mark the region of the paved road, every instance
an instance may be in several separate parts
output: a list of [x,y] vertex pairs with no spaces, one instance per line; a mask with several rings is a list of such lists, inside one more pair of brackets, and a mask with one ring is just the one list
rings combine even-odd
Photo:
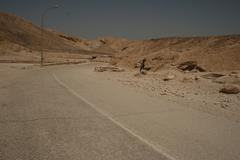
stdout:
[[13,69],[5,71],[0,69],[1,78],[0,83],[0,160],[91,160],[163,160],[168,159],[153,148],[112,121],[102,114],[98,112],[82,100],[72,94],[56,82],[51,72],[47,69],[29,70]]
[[36,160],[40,159],[95,160],[114,160],[123,159],[130,160],[134,159],[139,160],[150,160],[154,159],[163,160],[167,159],[186,160],[236,160],[240,159],[240,126],[239,122],[230,121],[221,117],[216,117],[206,113],[188,108],[184,106],[179,106],[171,102],[165,101],[164,98],[156,98],[147,96],[143,93],[108,80],[105,73],[94,73],[92,65],[68,66],[47,67],[43,69],[20,69],[17,67],[10,70],[0,66],[0,160]]
[[73,94],[77,94],[84,97],[110,116],[159,149],[162,153],[166,153],[175,159],[182,160],[235,160],[240,159],[240,123],[238,122],[228,120],[222,117],[218,117],[205,112],[193,109],[177,102],[176,103],[172,101],[171,97],[153,97],[149,96],[143,91],[123,85],[116,81],[112,81],[112,76],[118,77],[120,73],[99,73],[93,72],[94,65],[85,65],[80,67],[78,66],[69,67],[64,69],[54,70],[54,73],[58,78],[62,82],[67,86],[68,90],[74,90]]

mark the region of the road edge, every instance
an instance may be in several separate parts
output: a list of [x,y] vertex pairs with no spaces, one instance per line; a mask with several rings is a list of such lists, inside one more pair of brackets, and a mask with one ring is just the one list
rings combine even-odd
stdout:
[[142,137],[138,135],[128,128],[123,125],[119,122],[112,118],[111,116],[104,112],[100,109],[94,104],[89,101],[80,95],[71,88],[68,86],[57,77],[56,74],[52,73],[52,75],[55,81],[62,87],[66,89],[69,93],[73,95],[87,104],[92,108],[105,117],[124,130],[144,143],[154,150],[160,154],[161,154],[167,158],[167,159],[172,160],[177,160],[177,159],[171,156],[162,149],[160,149],[153,144],[148,141]]

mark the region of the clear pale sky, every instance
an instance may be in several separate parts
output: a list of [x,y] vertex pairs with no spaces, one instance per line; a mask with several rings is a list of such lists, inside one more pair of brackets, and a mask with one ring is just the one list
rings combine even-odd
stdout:
[[84,38],[95,39],[93,38],[106,36],[123,37],[131,39],[145,39],[178,36],[198,36],[215,35],[240,34],[240,0],[57,0],[0,0],[0,12],[6,12],[13,13],[39,25],[42,12],[47,8],[55,4],[59,4],[62,7],[48,12],[45,20],[46,27],[55,29],[62,32]]

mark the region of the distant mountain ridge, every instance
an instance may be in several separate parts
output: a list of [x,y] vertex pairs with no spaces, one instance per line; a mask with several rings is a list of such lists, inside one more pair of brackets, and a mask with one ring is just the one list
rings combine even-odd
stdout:
[[[2,56],[8,59],[7,55],[10,54],[14,56],[17,55],[16,62],[18,58],[25,59],[28,52],[36,51],[39,52],[41,48],[48,52],[55,52],[61,54],[64,58],[64,53],[70,53],[90,55],[95,54],[108,55],[112,55],[112,64],[120,64],[131,67],[135,66],[137,62],[144,58],[146,58],[151,67],[156,71],[168,65],[175,65],[187,61],[195,61],[209,70],[240,70],[240,35],[217,36],[201,37],[178,37],[143,40],[130,40],[121,38],[105,37],[94,40],[87,40],[74,37],[49,29],[44,29],[43,41],[41,37],[41,28],[38,26],[20,17],[6,13],[0,13],[0,60]],[[31,57],[37,57],[39,60],[39,53],[37,54],[32,54]],[[20,52],[17,50],[24,50],[24,52]],[[14,53],[10,51],[14,49]]]

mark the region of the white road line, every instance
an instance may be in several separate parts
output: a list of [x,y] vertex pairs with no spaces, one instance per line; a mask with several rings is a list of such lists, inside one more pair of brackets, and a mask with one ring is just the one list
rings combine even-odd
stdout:
[[94,104],[89,101],[83,97],[81,96],[71,88],[69,87],[64,83],[53,73],[54,74],[52,74],[54,78],[59,84],[61,86],[66,89],[72,94],[78,98],[83,101],[99,113],[104,116],[110,120],[115,124],[123,129],[129,133],[133,136],[137,138],[141,141],[148,145],[149,146],[154,150],[161,154],[170,160],[175,160],[177,159],[171,156],[162,149],[160,149],[145,139],[140,136],[136,134],[132,131],[124,126],[119,122],[112,118],[111,116],[104,112],[100,109]]

